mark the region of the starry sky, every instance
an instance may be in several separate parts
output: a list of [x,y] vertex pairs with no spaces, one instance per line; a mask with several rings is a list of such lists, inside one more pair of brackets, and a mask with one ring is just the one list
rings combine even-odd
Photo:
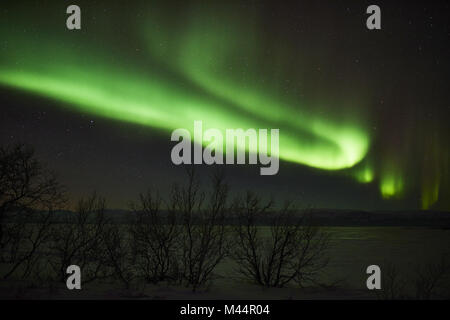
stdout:
[[[166,192],[173,181],[183,181],[183,168],[171,163],[170,152],[175,143],[170,141],[171,131],[177,128],[192,129],[194,120],[201,120],[207,128],[280,128],[280,170],[276,176],[259,176],[259,165],[225,165],[228,181],[236,193],[251,189],[267,197],[298,199],[303,204],[319,208],[379,210],[404,210],[415,209],[450,210],[449,134],[450,96],[449,89],[450,25],[447,20],[450,4],[445,1],[376,1],[289,1],[278,4],[274,1],[191,1],[185,2],[147,1],[2,1],[0,11],[0,144],[25,142],[34,146],[39,157],[55,171],[73,199],[95,190],[106,197],[111,208],[123,208],[141,192],[152,186]],[[66,28],[66,7],[74,3],[81,7],[82,30],[71,31]],[[372,3],[381,7],[382,29],[373,31],[366,29],[366,9]],[[199,166],[200,175],[205,181],[214,166]]]

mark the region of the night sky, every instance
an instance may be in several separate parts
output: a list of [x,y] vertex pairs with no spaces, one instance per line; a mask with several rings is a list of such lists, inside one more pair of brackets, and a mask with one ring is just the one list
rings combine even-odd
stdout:
[[[169,140],[175,128],[192,128],[194,120],[202,120],[205,126],[217,128],[280,128],[280,170],[276,176],[259,176],[260,165],[224,165],[229,183],[235,193],[250,189],[268,197],[297,199],[305,205],[322,208],[385,210],[426,209],[450,211],[449,131],[450,109],[450,25],[447,17],[450,10],[449,1],[282,1],[198,1],[192,2],[142,1],[32,1],[3,1],[0,5],[0,144],[23,142],[33,145],[39,158],[55,171],[73,199],[95,190],[106,197],[110,208],[123,208],[141,192],[152,186],[166,192],[173,181],[183,181],[183,167],[173,165],[169,154],[175,143]],[[81,6],[82,30],[70,31],[66,29],[66,8],[70,3]],[[383,29],[371,31],[366,28],[366,7],[371,4],[380,5]],[[215,168],[203,165],[198,167],[203,180]]]

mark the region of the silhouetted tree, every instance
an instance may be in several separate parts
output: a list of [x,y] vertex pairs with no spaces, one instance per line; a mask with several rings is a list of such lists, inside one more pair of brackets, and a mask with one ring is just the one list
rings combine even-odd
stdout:
[[450,260],[448,255],[442,255],[439,261],[420,266],[416,268],[414,285],[416,292],[415,298],[422,300],[448,298],[450,291]]
[[141,194],[138,203],[130,205],[135,214],[135,222],[130,226],[131,240],[135,259],[135,264],[139,276],[152,283],[167,280],[175,280],[177,276],[178,265],[177,256],[177,239],[180,227],[177,225],[176,216],[176,212],[172,210],[161,211],[163,200],[157,192],[148,191],[147,194]]
[[224,259],[228,252],[227,232],[225,224],[225,220],[227,212],[227,206],[228,188],[224,181],[223,174],[217,173],[213,176],[211,191],[207,193],[200,190],[200,183],[193,168],[187,171],[188,179],[186,186],[181,186],[175,185],[172,190],[171,202],[172,206],[171,210],[180,214],[180,220],[181,227],[178,239],[179,245],[180,279],[194,291],[210,282],[214,275],[214,271],[218,264]]
[[66,276],[66,268],[70,265],[74,264],[79,266],[83,273],[83,283],[86,283],[109,276],[106,271],[107,252],[105,241],[107,226],[109,222],[105,216],[105,211],[106,205],[105,200],[94,193],[88,198],[79,200],[75,213],[67,214],[63,223],[54,228],[52,236],[52,242],[51,249],[53,253],[50,258],[49,262],[53,269],[57,274],[57,278],[61,281],[65,281]]
[[433,261],[420,265],[416,265],[412,274],[399,273],[397,267],[391,262],[385,262],[382,268],[383,272],[381,290],[376,290],[375,293],[379,299],[397,300],[404,299],[429,300],[430,299],[448,299],[450,292],[450,262],[448,254],[443,253],[439,260]]
[[290,205],[286,204],[283,208],[275,212],[271,212],[270,234],[264,234],[265,228],[258,223],[266,218],[273,205],[272,200],[265,203],[252,193],[248,192],[245,198],[236,200],[233,211],[237,214],[237,223],[234,228],[235,244],[233,248],[232,257],[237,263],[239,272],[245,277],[261,285],[269,287],[282,287],[291,282],[295,282],[302,286],[307,282],[316,282],[319,272],[325,268],[328,262],[326,252],[329,246],[329,236],[318,228],[311,225],[305,215],[301,218],[294,217]]
[[381,280],[381,290],[376,290],[374,291],[378,298],[386,300],[395,300],[406,299],[407,297],[405,293],[406,282],[399,273],[397,268],[394,264],[389,262],[385,262],[382,269],[383,270]]
[[0,147],[0,262],[8,265],[2,277],[7,278],[20,269],[22,277],[27,277],[31,272],[33,267],[37,262],[37,254],[48,239],[51,222],[52,211],[64,205],[64,190],[53,174],[49,171],[37,160],[31,147],[23,144],[18,144],[13,146]]
[[132,282],[135,277],[134,267],[131,263],[131,251],[129,238],[126,230],[120,228],[121,225],[113,224],[109,226],[104,234],[104,241],[106,252],[105,265],[108,269],[108,275],[123,284],[126,289],[129,289]]

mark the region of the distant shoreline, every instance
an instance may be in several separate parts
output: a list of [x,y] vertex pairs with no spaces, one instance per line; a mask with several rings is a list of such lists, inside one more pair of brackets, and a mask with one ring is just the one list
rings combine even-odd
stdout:
[[[349,227],[353,226],[378,227],[384,226],[425,227],[430,227],[447,230],[450,230],[450,212],[426,211],[377,211],[371,212],[367,211],[349,210],[317,209],[308,210],[309,224],[317,226],[324,226]],[[131,222],[134,217],[134,213],[129,210],[114,209],[112,210],[105,210],[105,216],[117,223],[121,223],[125,224]],[[76,214],[71,211],[59,211],[55,213],[55,223],[59,222],[64,223],[65,217]],[[256,223],[261,226],[269,226],[271,219],[271,211],[270,211]],[[225,225],[235,225],[235,219],[231,217],[226,219]],[[299,218],[303,215],[299,212],[296,216]],[[165,211],[161,211],[161,215],[164,215]]]

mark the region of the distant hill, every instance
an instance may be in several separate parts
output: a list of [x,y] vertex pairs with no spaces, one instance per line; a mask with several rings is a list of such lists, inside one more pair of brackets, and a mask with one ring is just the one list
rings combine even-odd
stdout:
[[[312,224],[326,226],[419,226],[436,227],[450,229],[450,212],[426,211],[373,211],[326,209],[313,209],[308,211],[308,215]],[[121,223],[128,223],[134,216],[134,212],[127,210],[116,209],[105,211],[105,216],[114,221]],[[62,222],[67,215],[73,215],[76,213],[69,211],[60,211],[55,214],[56,220]],[[265,216],[257,222],[261,225],[269,225],[271,220],[272,215],[269,211]],[[235,218],[229,218],[226,223],[231,225],[236,223]],[[302,213],[298,212],[293,216],[301,217]],[[167,212],[162,211],[161,216]]]
[[418,211],[369,211],[347,210],[321,209],[313,209],[311,212],[313,222],[318,225],[341,226],[424,226],[450,228],[450,212],[426,211],[416,210]]

